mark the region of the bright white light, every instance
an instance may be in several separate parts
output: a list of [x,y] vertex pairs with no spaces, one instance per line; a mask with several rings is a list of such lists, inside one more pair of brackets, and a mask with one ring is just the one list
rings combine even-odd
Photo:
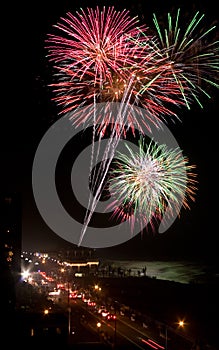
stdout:
[[30,275],[30,274],[29,270],[24,270],[21,274],[24,281],[27,281]]

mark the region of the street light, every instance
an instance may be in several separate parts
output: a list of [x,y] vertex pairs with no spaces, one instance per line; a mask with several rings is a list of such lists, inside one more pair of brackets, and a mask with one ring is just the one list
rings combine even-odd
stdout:
[[100,288],[98,284],[97,283],[94,287],[95,291],[99,292],[98,291],[100,292],[101,290],[101,286]]
[[[165,328],[165,350],[167,350],[168,342],[168,327],[166,323]],[[183,320],[179,320],[177,323],[179,328],[183,328],[185,325],[185,321]]]
[[117,326],[116,322],[116,318],[117,318],[115,314],[114,321],[115,321],[114,326],[114,350],[116,346],[116,326]]
[[71,308],[72,307],[68,306],[68,333],[69,337],[71,333]]
[[165,327],[165,350],[167,350],[168,337],[167,330],[167,324]]
[[117,310],[118,312],[120,308],[119,303],[117,300],[114,300],[114,308],[115,312],[114,319],[115,323],[114,324],[114,348],[116,348],[117,334]]
[[68,283],[68,293],[67,297],[68,311],[68,334],[70,337],[71,331],[71,313],[70,298],[70,289],[69,280]]
[[184,323],[185,324],[183,320],[180,320],[178,323],[179,327],[184,327]]
[[100,339],[100,332],[101,322],[97,322],[97,326],[99,337]]
[[44,310],[44,315],[48,315],[49,314],[49,310],[47,309]]

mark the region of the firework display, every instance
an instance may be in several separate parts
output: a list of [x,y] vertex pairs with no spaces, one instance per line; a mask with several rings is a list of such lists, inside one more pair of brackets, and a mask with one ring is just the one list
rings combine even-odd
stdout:
[[[61,113],[70,112],[79,105],[93,104],[99,102],[121,102],[139,106],[147,110],[148,117],[159,127],[159,118],[176,117],[176,106],[180,107],[185,106],[189,108],[194,100],[202,106],[199,96],[202,92],[210,98],[206,88],[210,85],[218,87],[218,41],[208,41],[208,37],[215,31],[216,25],[206,29],[199,28],[204,16],[197,12],[185,29],[179,28],[180,10],[177,11],[176,19],[168,14],[168,27],[163,33],[155,14],[153,18],[155,24],[156,32],[149,35],[146,25],[139,25],[138,17],[131,17],[128,10],[117,11],[112,7],[100,9],[95,9],[82,10],[74,15],[68,12],[65,18],[62,17],[55,27],[59,34],[49,34],[45,44],[48,51],[48,58],[56,70],[56,80],[52,85],[55,95],[54,99],[61,108]],[[116,116],[108,115],[107,107],[102,119],[96,120],[99,132],[105,130],[105,126],[116,121]],[[136,120],[130,112],[124,121],[133,128],[136,123],[142,132],[147,125],[147,120]],[[93,118],[91,114],[80,116],[73,121],[77,125]]]
[[[132,130],[134,137],[136,129],[144,137],[146,129],[151,131],[151,124],[159,129],[163,121],[167,122],[171,119],[178,120],[177,109],[184,107],[190,109],[193,102],[197,102],[202,108],[201,95],[210,98],[209,87],[218,88],[218,41],[213,39],[214,25],[207,29],[199,28],[204,16],[197,12],[188,24],[180,26],[180,8],[174,16],[168,14],[168,28],[163,30],[154,13],[153,18],[156,31],[149,29],[145,25],[141,25],[137,17],[131,17],[128,10],[116,11],[114,7],[103,7],[102,11],[98,6],[94,9],[90,8],[82,9],[74,14],[69,12],[53,27],[57,34],[48,34],[45,47],[48,51],[48,58],[55,71],[54,80],[50,85],[55,95],[54,100],[61,109],[60,114],[68,114],[74,127],[93,124],[92,150],[90,168],[91,173],[95,164],[94,143],[97,137],[100,143],[108,127],[112,126],[101,166],[93,177],[91,188],[97,187],[96,177],[99,185],[94,196],[90,196],[80,242],[81,243],[87,227],[101,195],[102,188],[121,136],[125,138],[128,130]],[[155,220],[159,220],[166,211],[171,216],[173,209],[178,207],[182,201],[185,208],[189,207],[188,198],[194,199],[196,180],[188,161],[178,149],[169,150],[166,145],[145,145],[141,138],[138,154],[130,152],[129,156],[118,154],[120,163],[112,174],[111,189],[114,199],[113,206],[114,216],[121,220],[129,220],[132,226],[136,220],[141,220],[142,227]],[[121,104],[118,112],[114,114],[110,108],[112,101]],[[147,113],[134,113],[134,107],[139,107]],[[97,105],[101,105],[101,112],[97,113]],[[79,107],[85,107],[82,114]]]
[[182,30],[179,25],[180,17],[180,9],[178,9],[175,20],[169,13],[168,16],[168,29],[162,30],[155,14],[154,13],[153,19],[158,35],[158,39],[156,43],[154,42],[156,48],[165,56],[167,61],[169,61],[169,70],[171,70],[173,79],[177,82],[186,105],[189,109],[194,100],[203,108],[200,98],[202,94],[210,98],[208,91],[210,85],[218,88],[219,52],[219,44],[218,40],[211,40],[210,36],[215,33],[216,25],[213,25],[207,29],[199,28],[204,18],[204,14],[200,15],[197,11],[194,16],[186,27]]
[[153,222],[161,219],[165,213],[170,217],[177,207],[182,201],[184,208],[190,208],[189,201],[195,199],[196,185],[196,173],[192,170],[196,167],[189,164],[188,158],[183,156],[180,149],[168,149],[166,145],[158,145],[152,141],[148,144],[145,144],[144,139],[140,137],[138,153],[134,152],[127,144],[128,156],[119,152],[116,153],[116,163],[114,168],[111,172],[109,183],[110,192],[114,201],[109,205],[113,211],[113,217],[117,217],[121,221],[129,219],[132,229],[136,220],[140,221],[143,228],[150,223],[153,227]]
[[[53,63],[57,71],[56,77],[58,81],[51,85],[54,89],[56,96],[54,99],[62,108],[60,113],[65,113],[70,111],[79,105],[93,104],[94,102],[121,101],[127,102],[129,98],[126,90],[128,85],[129,97],[133,89],[135,67],[143,58],[142,51],[145,51],[143,44],[149,40],[145,34],[146,28],[145,26],[138,27],[138,21],[137,17],[131,18],[127,9],[120,12],[111,7],[106,10],[105,6],[101,12],[98,7],[94,10],[89,8],[85,11],[77,12],[75,16],[68,12],[65,18],[61,18],[60,22],[55,26],[62,34],[58,35],[49,34],[46,40],[49,60]],[[106,113],[104,120],[95,121],[103,127],[112,122],[115,122],[115,116],[110,116]],[[85,123],[87,118],[93,118],[91,113],[83,119],[82,117],[75,121],[76,124]],[[149,45],[146,51],[151,51]],[[152,56],[152,52],[149,56],[145,54],[146,57]]]

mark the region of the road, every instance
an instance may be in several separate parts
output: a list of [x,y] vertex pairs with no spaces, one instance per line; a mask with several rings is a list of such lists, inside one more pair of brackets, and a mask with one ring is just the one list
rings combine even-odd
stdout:
[[[90,334],[97,334],[99,338],[99,341],[109,345],[110,348],[133,350],[172,350],[191,350],[191,344],[175,334],[168,332],[168,341],[166,345],[166,339],[155,337],[153,336],[154,332],[144,327],[133,320],[133,321],[127,317],[117,314],[116,320],[108,321],[97,313],[94,308],[88,306],[81,300],[70,301],[71,316],[70,320],[71,324],[71,328],[75,329],[75,327],[79,326],[90,332]],[[80,334],[84,331],[81,329]]]

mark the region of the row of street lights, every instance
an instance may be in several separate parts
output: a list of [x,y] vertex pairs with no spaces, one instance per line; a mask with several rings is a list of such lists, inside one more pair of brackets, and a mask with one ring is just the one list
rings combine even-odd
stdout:
[[[68,284],[68,332],[69,336],[71,332],[71,310],[69,296],[69,281]],[[165,328],[165,350],[168,350],[168,326],[166,323]],[[116,339],[117,327],[116,322],[116,318],[115,316],[114,329],[114,337],[113,346],[115,349],[116,345]],[[185,324],[184,320],[179,320],[177,324],[178,324],[178,327],[183,328],[184,328]],[[101,290],[101,286],[100,288],[97,284],[94,286],[94,290],[98,292],[102,291]],[[101,322],[97,322],[98,333],[99,331],[100,333],[101,324],[102,326]],[[118,301],[115,301],[115,305],[117,302]]]

